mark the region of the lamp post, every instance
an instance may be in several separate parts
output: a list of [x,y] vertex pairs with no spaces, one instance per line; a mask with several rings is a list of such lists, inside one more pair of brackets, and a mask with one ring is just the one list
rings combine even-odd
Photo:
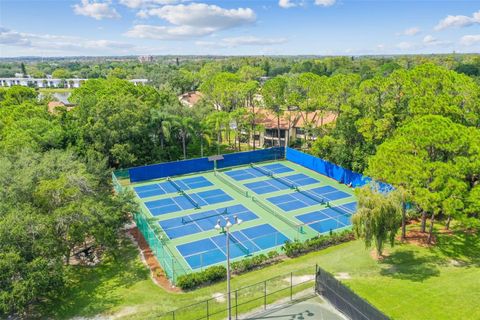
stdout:
[[216,230],[224,232],[226,235],[226,245],[227,267],[227,298],[228,320],[231,320],[231,299],[230,276],[230,240],[229,242],[230,234],[230,228],[234,225],[240,225],[243,221],[236,216],[234,216],[234,223],[232,223],[228,217],[224,218],[226,224],[222,227],[220,223],[221,221],[219,218],[215,227]]

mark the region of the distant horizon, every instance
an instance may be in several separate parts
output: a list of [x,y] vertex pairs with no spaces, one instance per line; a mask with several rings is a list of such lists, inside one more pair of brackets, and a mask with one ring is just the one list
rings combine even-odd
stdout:
[[480,1],[455,0],[409,1],[325,0],[257,0],[253,1],[185,0],[66,0],[60,1],[18,0],[3,0],[0,4],[2,15],[0,26],[0,57],[7,58],[25,57],[134,56],[138,55],[233,56],[363,56],[421,54],[480,53]]
[[34,60],[49,59],[73,59],[78,58],[93,59],[98,58],[102,59],[109,58],[119,59],[123,58],[132,59],[137,59],[142,56],[151,56],[155,58],[169,57],[174,58],[178,57],[181,58],[191,58],[195,57],[202,58],[237,58],[246,57],[259,58],[263,57],[270,58],[321,58],[337,57],[374,58],[404,57],[425,56],[459,55],[480,55],[478,52],[447,52],[443,53],[423,53],[387,54],[389,53],[381,54],[350,55],[346,54],[330,55],[304,54],[292,55],[284,55],[280,54],[272,55],[219,55],[210,54],[212,55],[178,54],[170,54],[160,55],[152,54],[120,55],[87,55],[43,56],[16,56],[0,57],[0,60],[30,59]]

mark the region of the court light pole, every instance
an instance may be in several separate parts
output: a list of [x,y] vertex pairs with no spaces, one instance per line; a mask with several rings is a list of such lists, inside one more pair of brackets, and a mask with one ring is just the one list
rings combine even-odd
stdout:
[[225,226],[221,226],[219,218],[215,227],[216,230],[224,232],[226,235],[226,246],[227,266],[227,298],[228,320],[231,320],[231,293],[230,280],[231,276],[230,271],[230,246],[229,242],[230,234],[230,228],[234,225],[240,225],[243,221],[236,216],[234,216],[234,223],[232,224],[227,216],[225,219]]

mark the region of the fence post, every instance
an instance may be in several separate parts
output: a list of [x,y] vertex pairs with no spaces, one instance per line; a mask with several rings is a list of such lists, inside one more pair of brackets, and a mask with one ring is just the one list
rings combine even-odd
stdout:
[[290,275],[290,299],[292,302],[293,298],[293,272],[291,272]]
[[237,320],[238,318],[238,289],[236,289],[235,292],[235,319]]
[[264,281],[264,310],[266,310],[266,302],[267,292],[266,281]]
[[172,319],[175,320],[175,311],[172,311]]
[[209,319],[209,300],[207,300],[206,303],[207,318],[207,320]]
[[174,264],[174,260],[172,257],[172,279],[171,279],[174,284],[175,282],[175,269]]

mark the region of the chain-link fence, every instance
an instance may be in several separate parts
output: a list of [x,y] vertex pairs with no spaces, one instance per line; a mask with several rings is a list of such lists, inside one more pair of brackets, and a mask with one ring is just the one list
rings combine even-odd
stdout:
[[388,320],[389,318],[384,314],[365,300],[356,294],[350,289],[344,285],[331,274],[318,267],[316,275],[316,283],[315,288],[316,292],[325,298],[340,311],[352,320]]
[[177,277],[181,275],[186,274],[187,272],[174,256],[168,247],[164,243],[166,240],[166,238],[159,238],[157,234],[143,214],[139,213],[134,213],[134,220],[138,228],[148,244],[164,271],[166,276],[170,279],[172,283],[176,283]]
[[[231,311],[232,319],[245,319],[247,312],[258,310],[265,310],[278,301],[298,299],[298,296],[304,293],[309,294],[313,292],[315,281],[315,270],[313,266],[308,268],[299,270],[278,276],[247,286],[236,289],[231,292]],[[224,319],[227,317],[228,310],[227,303],[228,296],[225,292],[210,299],[183,307],[170,312],[165,313],[158,316],[159,320],[207,320]]]

